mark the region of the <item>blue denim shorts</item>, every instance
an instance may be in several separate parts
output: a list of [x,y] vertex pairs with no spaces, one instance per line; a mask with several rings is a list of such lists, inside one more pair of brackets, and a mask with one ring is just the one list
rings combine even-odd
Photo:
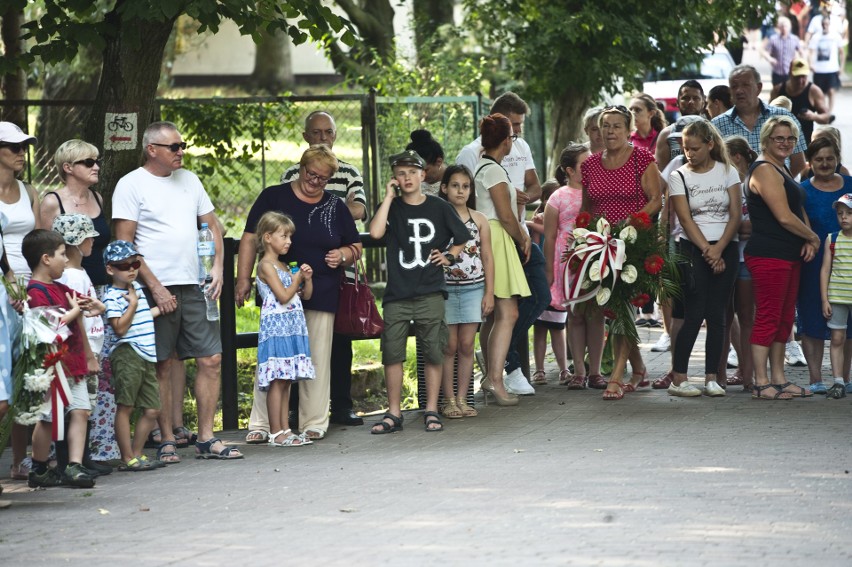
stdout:
[[751,274],[746,265],[744,261],[739,262],[739,269],[737,277],[738,280],[745,280],[749,281],[752,279]]
[[448,297],[445,303],[445,318],[448,325],[471,323],[480,323],[482,319],[481,303],[483,298],[484,290],[484,282],[470,285],[447,285]]

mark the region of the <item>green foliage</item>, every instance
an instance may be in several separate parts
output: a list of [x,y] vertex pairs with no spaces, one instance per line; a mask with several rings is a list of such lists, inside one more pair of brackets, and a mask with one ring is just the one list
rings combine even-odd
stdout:
[[[260,29],[287,31],[296,44],[304,43],[309,37],[319,39],[325,36],[342,35],[347,42],[353,42],[351,26],[347,20],[333,13],[329,7],[313,0],[289,0],[285,3],[275,0],[112,0],[41,0],[42,6],[24,26],[23,38],[30,46],[17,60],[7,57],[0,59],[0,74],[5,74],[19,67],[26,69],[37,61],[49,64],[73,60],[81,47],[93,47],[102,51],[109,42],[120,38],[125,48],[143,50],[146,38],[140,36],[140,28],[133,22],[160,22],[171,27],[178,16],[185,13],[199,22],[199,34],[208,30],[216,32],[223,20],[230,19],[237,23],[242,34],[252,36],[257,42]],[[12,0],[11,7],[23,10],[28,4],[22,0]]]
[[613,93],[623,88],[622,80],[631,82],[649,68],[678,66],[698,62],[700,48],[710,47],[734,33],[739,33],[748,15],[762,9],[765,13],[774,9],[772,0],[659,0],[652,2],[640,0],[613,0],[552,2],[547,0],[492,0],[488,2],[464,0],[469,22],[476,28],[486,48],[504,56],[509,67],[523,81],[525,94],[542,100],[557,99],[568,91],[594,98],[602,89]]

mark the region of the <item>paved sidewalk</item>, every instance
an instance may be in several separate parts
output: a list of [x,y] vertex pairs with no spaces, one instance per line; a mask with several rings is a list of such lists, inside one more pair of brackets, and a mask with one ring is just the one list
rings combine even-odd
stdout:
[[[111,565],[140,560],[146,565],[223,565],[237,562],[255,565],[610,565],[615,566],[852,565],[852,482],[849,434],[852,398],[834,401],[822,397],[784,402],[755,401],[734,386],[725,398],[672,399],[663,391],[636,392],[619,402],[603,402],[597,390],[570,392],[556,385],[555,365],[549,363],[549,382],[515,408],[478,405],[480,417],[447,421],[444,433],[424,433],[421,411],[408,412],[402,434],[371,436],[367,427],[333,427],[326,440],[304,448],[275,449],[243,445],[244,432],[226,432],[222,437],[239,445],[248,458],[231,462],[195,461],[186,449],[183,463],[143,474],[112,473],[91,490],[55,489],[31,491],[22,483],[2,480],[11,508],[0,511],[0,551],[4,565],[40,564]],[[650,375],[659,376],[668,366],[668,353],[648,352],[660,330],[640,330]],[[690,375],[701,376],[703,345],[696,346]],[[789,376],[800,384],[807,383],[805,369],[789,369]],[[10,461],[8,451],[0,464],[5,474]]]

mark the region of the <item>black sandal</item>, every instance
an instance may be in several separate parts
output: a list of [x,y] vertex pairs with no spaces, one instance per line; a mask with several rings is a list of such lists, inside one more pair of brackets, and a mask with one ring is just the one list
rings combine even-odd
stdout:
[[[781,397],[785,392],[780,391],[774,384],[759,385],[753,384],[752,399],[765,400],[791,400],[792,397],[787,398]],[[764,396],[763,392],[771,388],[775,390],[775,396]]]
[[[773,385],[782,393],[787,393],[794,397],[803,397],[801,398],[813,397],[814,394],[808,389],[797,385],[789,381],[785,383],[780,385]],[[786,391],[785,389],[790,386],[794,386],[799,388],[799,392],[794,392]]]
[[[426,411],[424,414],[424,427],[426,432],[439,432],[443,431],[443,424],[440,416],[438,413],[431,411]],[[433,428],[429,427],[434,424],[437,424],[441,427]]]
[[[398,417],[387,411],[382,417],[382,420],[374,424],[371,429],[371,434],[386,434],[398,432],[403,430],[403,416],[401,415]],[[389,419],[392,423],[392,425],[387,423],[384,419]],[[379,425],[382,429],[378,431],[374,428]]]

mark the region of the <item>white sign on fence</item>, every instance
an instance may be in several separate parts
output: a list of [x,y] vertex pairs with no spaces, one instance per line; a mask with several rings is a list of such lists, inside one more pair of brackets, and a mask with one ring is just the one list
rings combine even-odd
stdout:
[[137,113],[106,113],[105,122],[104,150],[133,150],[137,148]]

